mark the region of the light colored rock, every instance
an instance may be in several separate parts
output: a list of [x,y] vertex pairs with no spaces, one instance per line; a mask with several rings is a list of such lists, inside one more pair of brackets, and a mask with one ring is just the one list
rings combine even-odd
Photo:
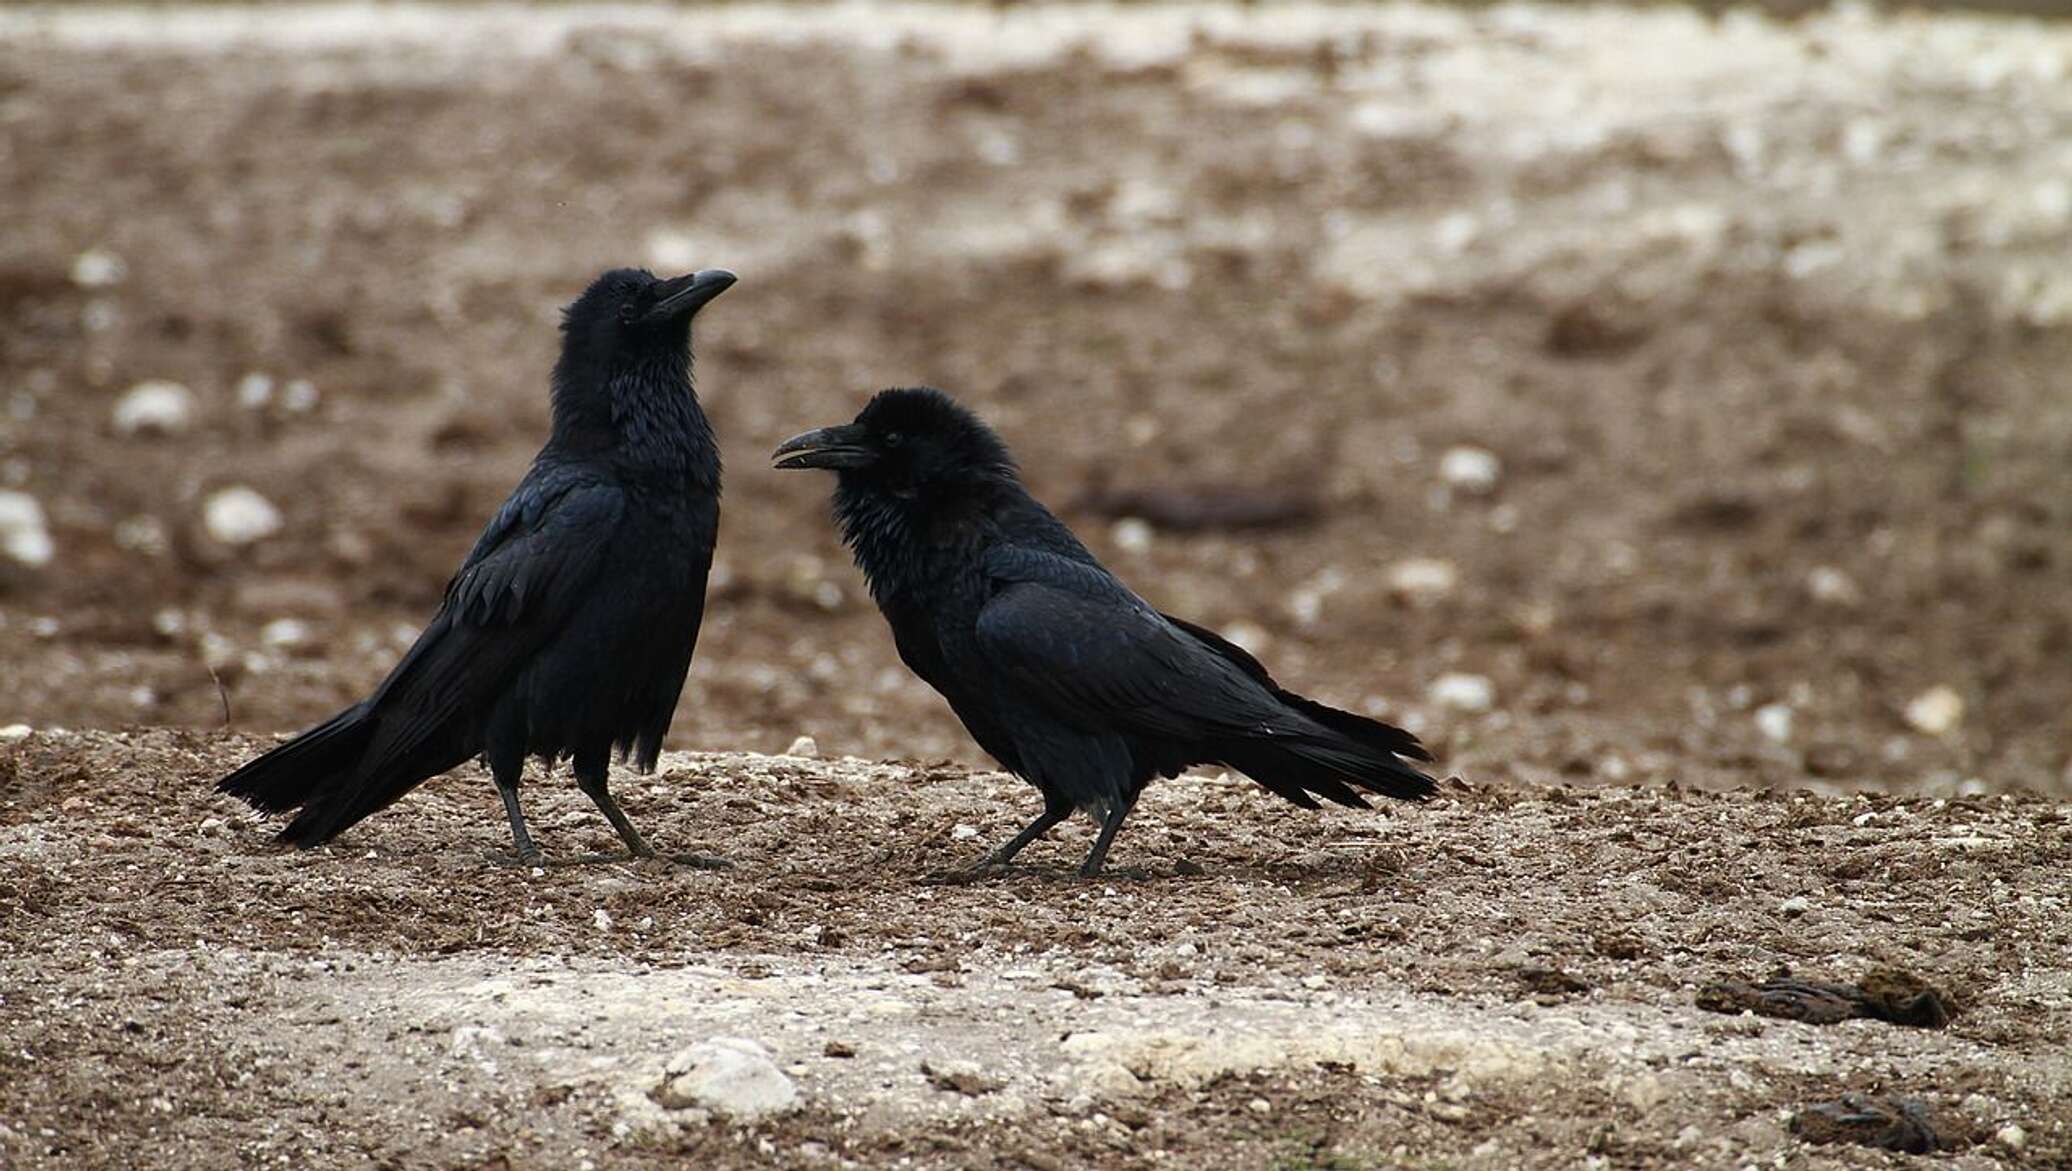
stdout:
[[32,567],[40,567],[49,563],[54,556],[55,548],[41,504],[34,496],[20,491],[0,490],[0,550],[17,563]]
[[1502,462],[1494,453],[1482,448],[1463,445],[1449,449],[1442,456],[1439,467],[1440,479],[1456,491],[1472,495],[1483,495],[1495,491],[1502,476]]
[[118,432],[125,435],[168,435],[182,433],[190,427],[195,411],[195,399],[191,391],[179,383],[162,380],[148,380],[135,385],[118,400],[113,410],[113,423]]
[[91,248],[77,255],[70,270],[70,278],[75,285],[84,288],[108,288],[119,284],[126,278],[128,271],[125,261],[118,255],[103,248]]
[[255,490],[243,485],[236,485],[213,493],[204,504],[204,527],[212,538],[226,545],[245,546],[277,534],[285,521],[275,504]]
[[248,410],[261,410],[271,402],[274,392],[274,379],[263,372],[249,372],[240,379],[236,388],[236,397],[240,406]]
[[1851,577],[1842,570],[1826,565],[1810,570],[1806,584],[1808,595],[1820,604],[1851,608],[1861,602],[1861,592]]
[[1812,908],[1811,900],[1803,896],[1794,896],[1781,902],[1778,907],[1779,913],[1787,917],[1798,917],[1807,914]]
[[950,836],[952,840],[967,841],[980,837],[981,831],[976,827],[962,822],[952,827]]
[[278,650],[294,650],[309,646],[313,633],[307,623],[295,618],[280,618],[267,623],[260,632],[261,641],[270,648]]
[[1388,579],[1390,588],[1393,592],[1413,602],[1428,603],[1447,596],[1454,590],[1458,582],[1458,571],[1452,562],[1435,558],[1409,558],[1395,564],[1390,570]]
[[1904,713],[1907,723],[1917,731],[1927,735],[1942,736],[1950,734],[1961,724],[1965,711],[1964,699],[1955,689],[1947,685],[1939,685],[1923,692],[1910,701]]
[[767,1050],[752,1040],[722,1037],[701,1042],[681,1051],[667,1063],[662,1083],[653,1091],[654,1101],[668,1109],[705,1108],[742,1120],[787,1112],[799,1103],[795,1085],[772,1060]]
[[1272,640],[1271,633],[1257,623],[1241,620],[1225,627],[1220,632],[1224,638],[1250,653],[1257,655],[1265,653]]
[[613,918],[605,908],[597,908],[593,913],[593,927],[599,931],[610,931],[613,926]]
[[1150,525],[1140,518],[1127,517],[1116,522],[1111,531],[1111,538],[1118,549],[1133,554],[1147,553],[1152,546],[1153,532]]
[[26,738],[33,733],[33,728],[29,725],[21,723],[14,723],[0,727],[0,741],[13,741]]
[[819,756],[819,751],[816,740],[811,735],[800,735],[788,746],[784,754],[788,756],[806,758],[814,758]]
[[1780,744],[1788,742],[1792,737],[1794,717],[1794,712],[1790,705],[1782,703],[1771,703],[1758,708],[1754,713],[1754,720],[1758,729],[1765,738]]
[[1465,712],[1483,712],[1494,708],[1496,697],[1494,684],[1488,677],[1475,674],[1454,672],[1442,675],[1432,683],[1428,693],[1431,701],[1442,706]]
[[2009,1123],[1998,1129],[1995,1134],[1995,1139],[2002,1145],[2013,1151],[2020,1151],[2025,1148],[2027,1137],[2025,1129],[2017,1123]]

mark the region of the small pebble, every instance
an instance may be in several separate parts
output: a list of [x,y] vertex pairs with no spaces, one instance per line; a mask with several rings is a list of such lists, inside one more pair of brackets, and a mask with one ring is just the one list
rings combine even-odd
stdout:
[[1803,896],[1794,896],[1783,901],[1779,904],[1778,911],[1786,917],[1798,917],[1807,914],[1812,908],[1811,900]]
[[113,410],[113,424],[118,432],[125,435],[171,435],[186,431],[192,422],[195,411],[195,396],[183,385],[171,381],[151,380],[136,384],[118,400]]
[[1939,685],[1918,695],[1907,706],[1904,713],[1907,723],[1917,731],[1927,735],[1942,736],[1953,732],[1962,721],[1965,711],[1964,698],[1953,688],[1946,685]]
[[32,726],[22,723],[14,723],[0,727],[0,741],[11,741],[23,739],[31,735],[33,731]]
[[261,641],[270,648],[280,650],[293,650],[307,646],[311,640],[311,629],[307,623],[293,618],[279,618],[268,623],[261,629]]
[[1995,1137],[1998,1142],[2012,1151],[2021,1151],[2026,1145],[2026,1130],[2017,1123],[2010,1123],[1996,1130]]
[[1152,530],[1148,522],[1138,518],[1126,517],[1116,522],[1111,531],[1111,538],[1118,549],[1128,553],[1141,554],[1150,550],[1152,542]]
[[1794,712],[1789,705],[1781,703],[1771,703],[1758,708],[1754,713],[1754,720],[1758,729],[1765,738],[1780,744],[1788,742],[1792,737]]
[[609,931],[613,925],[613,919],[607,910],[598,907],[593,914],[593,926],[600,931]]
[[1465,673],[1446,673],[1435,680],[1428,691],[1431,701],[1442,706],[1465,712],[1481,712],[1490,710],[1495,704],[1496,694],[1493,682],[1485,676]]
[[817,743],[811,735],[801,735],[796,738],[785,751],[784,755],[795,757],[810,758],[816,758],[819,754]]
[[246,546],[274,535],[283,527],[283,518],[277,507],[256,491],[242,484],[220,490],[208,498],[204,506],[204,526],[212,538],[226,545]]
[[1256,1114],[1266,1115],[1272,1113],[1272,1104],[1264,1098],[1253,1098],[1247,1104],[1247,1109]]
[[1389,585],[1393,592],[1413,602],[1431,602],[1449,594],[1457,587],[1458,571],[1451,561],[1433,558],[1410,558],[1399,562],[1389,571]]
[[1485,495],[1494,491],[1498,485],[1502,472],[1501,460],[1492,452],[1474,446],[1457,446],[1445,452],[1441,459],[1439,469],[1441,479],[1454,490],[1471,495]]
[[34,496],[18,491],[0,490],[0,550],[13,560],[29,567],[40,567],[52,561],[55,550],[42,506]]
[[105,249],[91,248],[79,254],[75,259],[70,272],[72,283],[83,288],[106,288],[120,284],[127,276],[127,266],[121,257]]

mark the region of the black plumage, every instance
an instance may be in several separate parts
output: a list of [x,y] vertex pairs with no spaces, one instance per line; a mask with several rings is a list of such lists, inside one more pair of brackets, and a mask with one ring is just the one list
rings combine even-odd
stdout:
[[777,448],[776,467],[835,469],[834,515],[908,666],[942,694],[982,748],[1043,793],[1045,812],[986,861],[1000,865],[1078,808],[1094,814],[1102,829],[1080,872],[1097,873],[1116,833],[1146,783],[1202,763],[1234,767],[1297,805],[1318,809],[1317,799],[1366,808],[1362,791],[1421,801],[1435,791],[1432,779],[1405,761],[1431,759],[1413,734],[1318,702],[1281,688],[1253,656],[1213,632],[1155,610],[1104,568],[1067,527],[1025,490],[1006,447],[990,428],[939,390],[890,389],[875,396],[853,423],[803,434]]
[[695,646],[718,521],[721,467],[716,442],[691,386],[690,325],[699,309],[734,283],[734,274],[714,269],[663,281],[642,270],[614,270],[599,277],[564,313],[561,355],[552,375],[552,435],[447,586],[443,603],[407,654],[371,696],[224,777],[218,787],[266,812],[298,811],[279,838],[300,848],[319,845],[404,796],[423,781],[480,754],[494,775],[521,861],[538,859],[516,796],[526,756],[571,760],[576,779],[636,856],[653,853],[607,792],[612,751],[651,772],[672,718]]

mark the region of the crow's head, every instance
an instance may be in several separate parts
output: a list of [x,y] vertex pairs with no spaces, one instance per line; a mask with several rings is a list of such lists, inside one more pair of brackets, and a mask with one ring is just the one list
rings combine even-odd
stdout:
[[1015,479],[1016,468],[1004,442],[979,418],[942,391],[930,388],[888,389],[875,395],[853,422],[801,434],[781,444],[772,456],[778,469],[825,468],[837,470],[845,482],[868,484],[900,496],[966,490]]
[[625,353],[664,347],[680,348],[685,344],[690,322],[700,308],[736,283],[736,275],[720,268],[660,280],[645,269],[614,269],[598,277],[563,313],[566,350],[596,363]]

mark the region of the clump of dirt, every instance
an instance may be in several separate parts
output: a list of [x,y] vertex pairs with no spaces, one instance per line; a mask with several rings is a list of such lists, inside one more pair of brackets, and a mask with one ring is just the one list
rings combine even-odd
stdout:
[[1794,1115],[1790,1125],[1792,1133],[1813,1144],[1849,1143],[1914,1154],[1927,1154],[1946,1147],[1932,1120],[1928,1105],[1917,1100],[1888,1096],[1849,1094],[1835,1101],[1816,1105]]
[[1948,996],[1919,977],[1898,969],[1881,969],[1870,973],[1858,984],[1824,982],[1782,975],[1756,983],[1727,979],[1700,988],[1695,1004],[1708,1011],[1723,1013],[1749,1012],[1817,1024],[1831,1024],[1854,1018],[1865,1018],[1914,1027],[1937,1029],[1947,1026],[1953,1014]]

